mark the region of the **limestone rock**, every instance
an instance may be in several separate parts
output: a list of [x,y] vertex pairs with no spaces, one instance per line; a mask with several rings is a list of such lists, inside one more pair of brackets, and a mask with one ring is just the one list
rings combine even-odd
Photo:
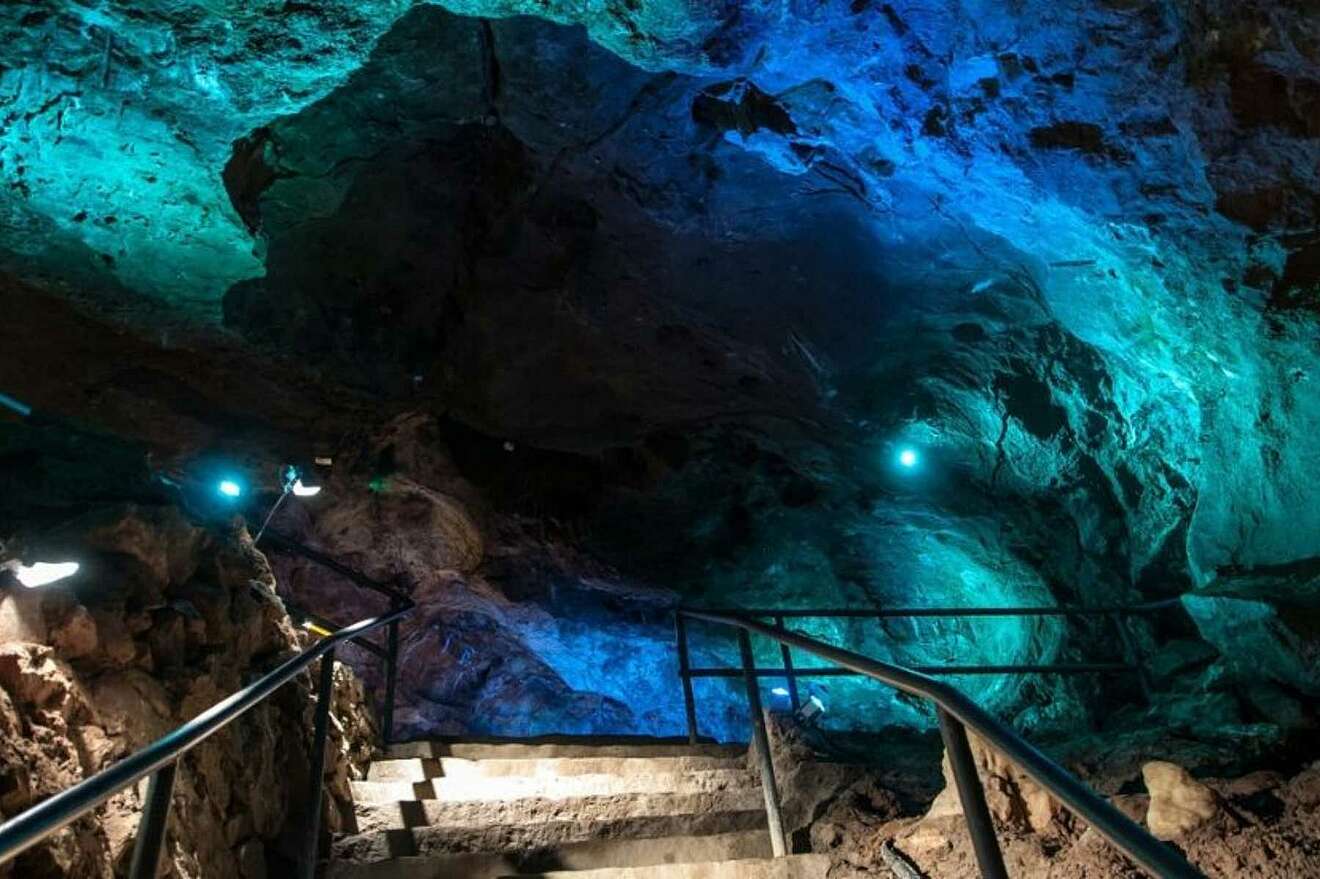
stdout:
[[[250,582],[269,577],[269,570],[241,534],[214,534],[190,525],[172,508],[104,507],[68,527],[83,531],[97,581],[95,588],[43,591],[40,598],[51,624],[44,643],[17,640],[0,643],[0,813],[9,817],[154,740],[241,687],[251,676],[302,645],[279,605],[251,597]],[[291,806],[306,788],[306,733],[313,708],[306,680],[292,683],[181,760],[166,859],[176,875],[262,877],[267,854],[302,817]],[[92,824],[77,824],[22,854],[12,865],[13,875],[27,877],[83,876],[110,879],[132,847],[144,790],[140,787],[115,794]],[[374,739],[374,724],[363,713],[364,693],[347,668],[336,671],[335,715],[327,764],[327,828],[335,828],[349,797],[349,779],[364,766]]]
[[[973,734],[969,735],[973,758],[978,769],[991,817],[997,825],[1012,831],[1046,833],[1053,832],[1071,822],[1071,815],[1046,791],[1029,778],[1012,763]],[[947,753],[942,764],[946,784],[925,815],[928,820],[962,814],[962,806],[953,778]]]
[[1187,770],[1175,764],[1153,760],[1142,767],[1142,776],[1150,796],[1150,802],[1146,817],[1146,823],[1152,834],[1158,838],[1168,840],[1177,838],[1210,821],[1223,812],[1223,807],[1219,798],[1209,787],[1195,780]]

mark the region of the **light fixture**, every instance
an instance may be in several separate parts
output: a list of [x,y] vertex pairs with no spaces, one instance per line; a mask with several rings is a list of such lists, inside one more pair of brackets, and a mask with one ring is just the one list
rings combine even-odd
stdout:
[[318,495],[321,491],[321,486],[306,486],[300,478],[294,481],[290,489],[294,495],[300,497],[312,497]]
[[11,563],[7,566],[19,583],[28,588],[38,588],[65,579],[77,573],[80,568],[80,563],[69,561],[52,563],[48,562],[36,562],[31,565],[25,565],[20,562]]
[[815,725],[825,713],[825,706],[821,699],[815,695],[811,695],[798,711],[797,714],[799,721],[805,725]]
[[772,695],[779,697],[788,697],[790,694],[788,689],[784,687],[776,687],[771,690]]
[[309,476],[310,485],[303,481],[303,473],[296,467],[292,465],[285,465],[282,472],[283,490],[285,494],[291,493],[299,497],[312,497],[318,495],[322,487],[316,484]]
[[228,498],[237,498],[241,496],[243,492],[241,484],[234,480],[230,479],[223,479],[217,485],[217,491],[222,495]]
[[897,458],[898,463],[902,468],[910,470],[916,468],[920,461],[920,456],[915,448],[908,446],[904,446],[899,450]]

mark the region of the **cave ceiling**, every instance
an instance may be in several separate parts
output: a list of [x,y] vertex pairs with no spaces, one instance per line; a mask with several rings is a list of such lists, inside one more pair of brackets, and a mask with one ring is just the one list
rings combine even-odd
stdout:
[[[1320,292],[1320,17],[1304,2],[1110,0],[1087,2],[522,2],[51,2],[7,2],[0,10],[0,268],[30,283],[130,297],[311,363],[358,392],[431,410],[453,427],[456,456],[497,482],[507,463],[482,448],[487,438],[528,470],[584,461],[581,481],[611,489],[565,500],[555,485],[539,501],[590,518],[589,541],[603,556],[721,601],[936,603],[1147,600],[1194,592],[1188,610],[1211,642],[1258,637],[1261,662],[1290,687],[1320,693],[1312,654],[1292,641],[1294,607],[1316,603],[1313,587],[1298,587],[1281,610],[1270,591],[1320,556],[1317,314]],[[1007,653],[1024,655],[1054,637],[1046,629],[1005,631]]]

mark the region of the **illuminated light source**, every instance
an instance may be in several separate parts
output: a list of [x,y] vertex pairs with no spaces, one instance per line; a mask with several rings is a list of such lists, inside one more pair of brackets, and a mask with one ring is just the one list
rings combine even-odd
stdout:
[[77,573],[80,568],[79,562],[37,562],[31,565],[16,564],[11,569],[19,583],[28,588],[35,588],[47,585],[67,578]]
[[239,498],[242,494],[242,487],[237,481],[230,479],[224,479],[219,482],[217,486],[218,492],[222,495],[229,498]]
[[290,489],[294,495],[300,497],[310,497],[318,495],[321,491],[321,486],[306,486],[300,478],[294,481]]
[[822,716],[826,713],[825,705],[819,697],[815,695],[811,695],[798,711],[797,716],[800,722],[807,725],[813,725],[819,721]]
[[305,630],[320,637],[328,637],[334,634],[334,632],[310,620],[304,620],[301,625]]
[[920,457],[917,451],[911,447],[904,447],[899,451],[897,459],[900,466],[906,469],[914,469],[919,463]]
[[780,697],[785,697],[789,696],[789,690],[784,687],[776,687],[771,690],[772,695]]

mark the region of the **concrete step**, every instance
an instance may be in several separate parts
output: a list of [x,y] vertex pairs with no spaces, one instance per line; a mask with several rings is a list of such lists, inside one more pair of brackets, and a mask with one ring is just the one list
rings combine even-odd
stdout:
[[[822,855],[796,855],[778,859],[730,860],[714,862],[607,868],[596,870],[547,872],[533,875],[539,879],[826,879],[830,860]],[[529,879],[526,873],[517,879]]]
[[431,826],[463,827],[482,826],[503,827],[536,825],[549,822],[577,822],[665,816],[676,817],[762,810],[765,806],[760,788],[737,787],[728,789],[685,793],[627,793],[579,796],[566,798],[532,797],[516,799],[446,801],[434,800],[416,800],[381,803],[358,803],[355,812],[358,832],[370,832]]
[[[408,827],[362,827],[363,817],[358,817],[360,832],[334,841],[334,859],[361,863],[413,856],[429,857],[459,853],[511,853],[540,851],[578,843],[653,839],[665,837],[699,837],[745,831],[766,832],[766,817],[759,789],[739,803],[720,801],[708,794],[637,798],[625,808],[612,807],[609,797],[604,804],[575,801],[531,801],[540,805],[533,820],[503,814],[502,803],[428,804],[445,814],[419,815]],[[447,819],[428,824],[426,818]],[[386,823],[403,824],[394,817]]]
[[368,781],[351,783],[353,798],[358,806],[422,800],[457,802],[542,798],[558,800],[589,796],[611,796],[621,794],[667,794],[713,792],[758,786],[759,779],[747,769],[652,773],[506,776],[486,777],[451,777],[431,778],[421,781]]
[[678,740],[664,740],[639,737],[546,737],[532,740],[469,740],[461,741],[437,740],[390,744],[386,750],[387,756],[393,758],[428,758],[457,757],[471,760],[563,758],[576,757],[669,757],[698,756],[731,759],[740,758],[746,754],[747,746],[708,743],[692,744]]
[[498,757],[475,759],[456,757],[415,757],[377,760],[369,767],[367,780],[417,782],[432,778],[487,778],[512,776],[558,777],[562,776],[615,774],[620,775],[674,773],[710,770],[737,770],[747,766],[745,755],[740,753],[735,756],[696,755],[642,756],[608,756],[528,757],[518,758]]
[[524,852],[435,854],[428,857],[402,857],[370,863],[332,862],[324,879],[490,879],[510,875],[534,874],[548,869],[565,870],[592,870],[621,866],[646,866],[670,863],[766,858],[771,854],[768,833],[763,829],[689,837],[666,837],[646,839],[599,839]]

